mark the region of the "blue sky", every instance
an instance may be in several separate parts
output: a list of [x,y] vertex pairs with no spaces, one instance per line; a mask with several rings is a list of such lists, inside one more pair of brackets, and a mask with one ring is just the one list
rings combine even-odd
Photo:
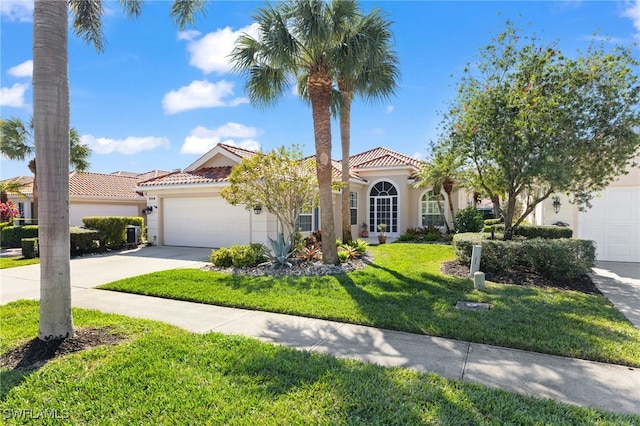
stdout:
[[[292,92],[268,109],[256,109],[247,102],[242,76],[231,73],[226,57],[239,33],[251,31],[251,15],[263,2],[237,1],[210,1],[206,16],[198,19],[196,27],[179,33],[168,16],[169,1],[147,1],[141,19],[131,21],[123,14],[118,3],[106,1],[107,13],[104,22],[106,44],[104,53],[99,53],[72,34],[69,39],[69,67],[71,102],[71,124],[93,150],[90,171],[108,173],[119,170],[144,172],[155,169],[171,170],[185,168],[219,141],[243,147],[266,151],[281,145],[303,144],[305,154],[314,154],[314,146],[311,109]],[[595,31],[626,47],[638,40],[640,32],[640,4],[636,1],[457,2],[415,1],[365,1],[360,4],[366,10],[378,6],[394,24],[395,48],[399,55],[401,74],[397,95],[387,101],[376,103],[354,102],[352,116],[352,154],[383,146],[420,158],[427,154],[429,141],[436,139],[442,111],[455,95],[455,85],[465,64],[475,60],[479,49],[490,42],[492,35],[502,30],[507,19],[514,21],[529,34],[533,32],[546,41],[557,41],[567,56],[587,48]],[[32,112],[32,1],[2,0],[0,7],[1,66],[0,71],[0,116],[28,119]],[[29,174],[26,163],[2,159],[0,174],[2,179]],[[333,158],[340,158],[338,124],[333,122]]]

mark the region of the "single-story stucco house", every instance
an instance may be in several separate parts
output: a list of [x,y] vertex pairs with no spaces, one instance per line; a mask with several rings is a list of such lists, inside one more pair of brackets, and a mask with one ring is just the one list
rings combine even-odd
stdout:
[[[165,171],[154,171],[141,174],[122,172],[116,172],[109,174],[86,172],[70,172],[69,180],[70,200],[70,226],[83,226],[82,218],[89,216],[142,216],[142,211],[147,205],[146,198],[136,190],[138,182],[169,173]],[[22,195],[15,193],[8,193],[8,199],[15,204],[22,218],[19,222],[27,224],[31,223],[33,216],[33,177],[26,177],[22,176],[8,180],[17,180],[25,184],[21,191]]]
[[[592,207],[581,213],[577,206],[571,203],[567,195],[558,195],[560,204],[557,214],[554,209],[552,197],[538,205],[530,221],[538,225],[552,225],[559,221],[569,224],[572,228],[574,237],[596,241],[597,259],[603,261],[640,262],[640,167],[630,165],[627,169],[628,173],[620,177],[597,195],[591,202]],[[640,155],[634,160],[640,165]]]
[[[257,213],[242,206],[232,206],[221,197],[220,192],[228,183],[228,177],[232,167],[246,157],[257,153],[225,144],[218,144],[182,171],[178,171],[139,183],[137,190],[145,195],[152,211],[148,216],[148,239],[160,245],[207,247],[228,247],[234,244],[267,243],[268,237],[275,238],[279,228],[275,216],[265,211]],[[434,196],[430,188],[414,188],[415,176],[422,166],[422,161],[387,148],[379,147],[350,157],[350,189],[352,234],[357,237],[365,223],[370,236],[376,236],[378,223],[388,223],[387,236],[397,237],[409,227],[442,226],[443,222]],[[300,227],[303,234],[319,229],[319,209],[301,214]],[[340,191],[334,191],[334,213],[336,228],[341,229]],[[467,206],[467,194],[455,189],[453,195],[454,208]],[[333,179],[338,182],[341,178],[341,162],[334,161]],[[451,218],[446,211],[447,220],[451,223]]]

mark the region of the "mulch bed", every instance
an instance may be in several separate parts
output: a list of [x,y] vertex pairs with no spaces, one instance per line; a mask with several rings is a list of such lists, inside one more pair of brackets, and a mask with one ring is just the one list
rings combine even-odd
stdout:
[[[517,270],[498,272],[489,272],[485,271],[485,280],[497,283],[512,284],[525,286],[540,287],[550,287],[577,291],[588,294],[599,295],[603,295],[593,282],[589,276],[585,275],[570,280],[564,279],[554,279],[543,276],[531,270],[523,269]],[[466,278],[470,278],[469,271],[469,267],[462,264],[457,261],[450,261],[443,264],[441,271],[446,274]]]
[[107,328],[81,328],[76,330],[73,337],[45,342],[36,337],[15,348],[12,349],[0,357],[0,367],[5,369],[16,370],[25,372],[38,369],[52,359],[76,352],[103,345],[114,345],[126,338],[120,335],[114,334]]

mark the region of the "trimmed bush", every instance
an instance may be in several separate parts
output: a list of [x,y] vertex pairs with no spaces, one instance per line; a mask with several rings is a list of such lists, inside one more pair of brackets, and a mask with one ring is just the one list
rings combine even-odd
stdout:
[[492,219],[485,219],[484,221],[484,225],[486,226],[490,226],[500,224],[504,222],[505,221],[501,218],[496,218]]
[[[521,225],[514,229],[513,235],[516,235],[531,239],[532,238],[545,238],[549,239],[572,238],[572,229],[568,227],[549,226]],[[498,224],[492,226],[495,232],[504,232],[504,224]],[[487,227],[485,225],[485,232],[491,232],[491,226]]]
[[479,232],[483,230],[484,222],[482,214],[473,206],[469,206],[469,207],[459,210],[456,215],[455,222],[455,229],[457,234],[458,233]]
[[78,227],[70,227],[70,246],[71,254],[75,255],[96,252],[103,251],[105,248],[105,237],[103,231],[89,229]]
[[0,246],[7,248],[17,248],[21,247],[21,240],[24,238],[34,238],[38,237],[38,225],[27,225],[19,227],[13,226],[7,226],[3,228],[0,232],[1,233],[0,240]]
[[567,239],[553,239],[535,238],[524,242],[523,258],[525,263],[543,275],[554,277],[560,277],[569,279],[588,273],[595,263],[595,246],[593,242],[589,240]]
[[102,231],[104,234],[106,247],[112,249],[118,249],[123,247],[126,243],[126,227],[129,225],[140,226],[142,231],[144,220],[142,217],[130,217],[114,216],[106,217],[84,217],[82,220],[86,228],[88,228]]
[[504,271],[521,267],[529,267],[544,276],[569,279],[588,273],[595,263],[595,246],[593,241],[574,239],[549,239],[537,238],[533,239],[505,241],[499,240],[489,240],[487,234],[459,234],[454,237],[453,242],[456,256],[461,263],[469,265],[470,264],[473,245],[481,245],[482,249],[481,262],[481,269],[488,271]]
[[253,267],[267,260],[265,247],[261,244],[255,243],[247,245],[234,245],[230,248],[230,252],[232,263],[234,267]]
[[212,250],[211,254],[210,259],[214,266],[221,267],[231,267],[233,264],[230,248],[224,248],[224,247],[217,250]]
[[21,240],[22,252],[22,256],[26,259],[30,259],[38,257],[38,238],[24,238]]

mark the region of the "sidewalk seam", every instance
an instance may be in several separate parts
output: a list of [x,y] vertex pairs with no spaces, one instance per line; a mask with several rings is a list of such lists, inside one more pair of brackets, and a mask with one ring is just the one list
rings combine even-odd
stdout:
[[319,345],[323,343],[332,336],[340,329],[346,325],[345,323],[340,323],[339,327],[333,329],[333,331],[328,335],[324,338],[319,341],[315,344],[308,350],[312,351],[316,351],[315,350]]
[[464,380],[464,378],[466,370],[470,352],[471,348],[472,342],[467,342],[467,348],[464,360],[462,367],[461,378],[461,380]]

